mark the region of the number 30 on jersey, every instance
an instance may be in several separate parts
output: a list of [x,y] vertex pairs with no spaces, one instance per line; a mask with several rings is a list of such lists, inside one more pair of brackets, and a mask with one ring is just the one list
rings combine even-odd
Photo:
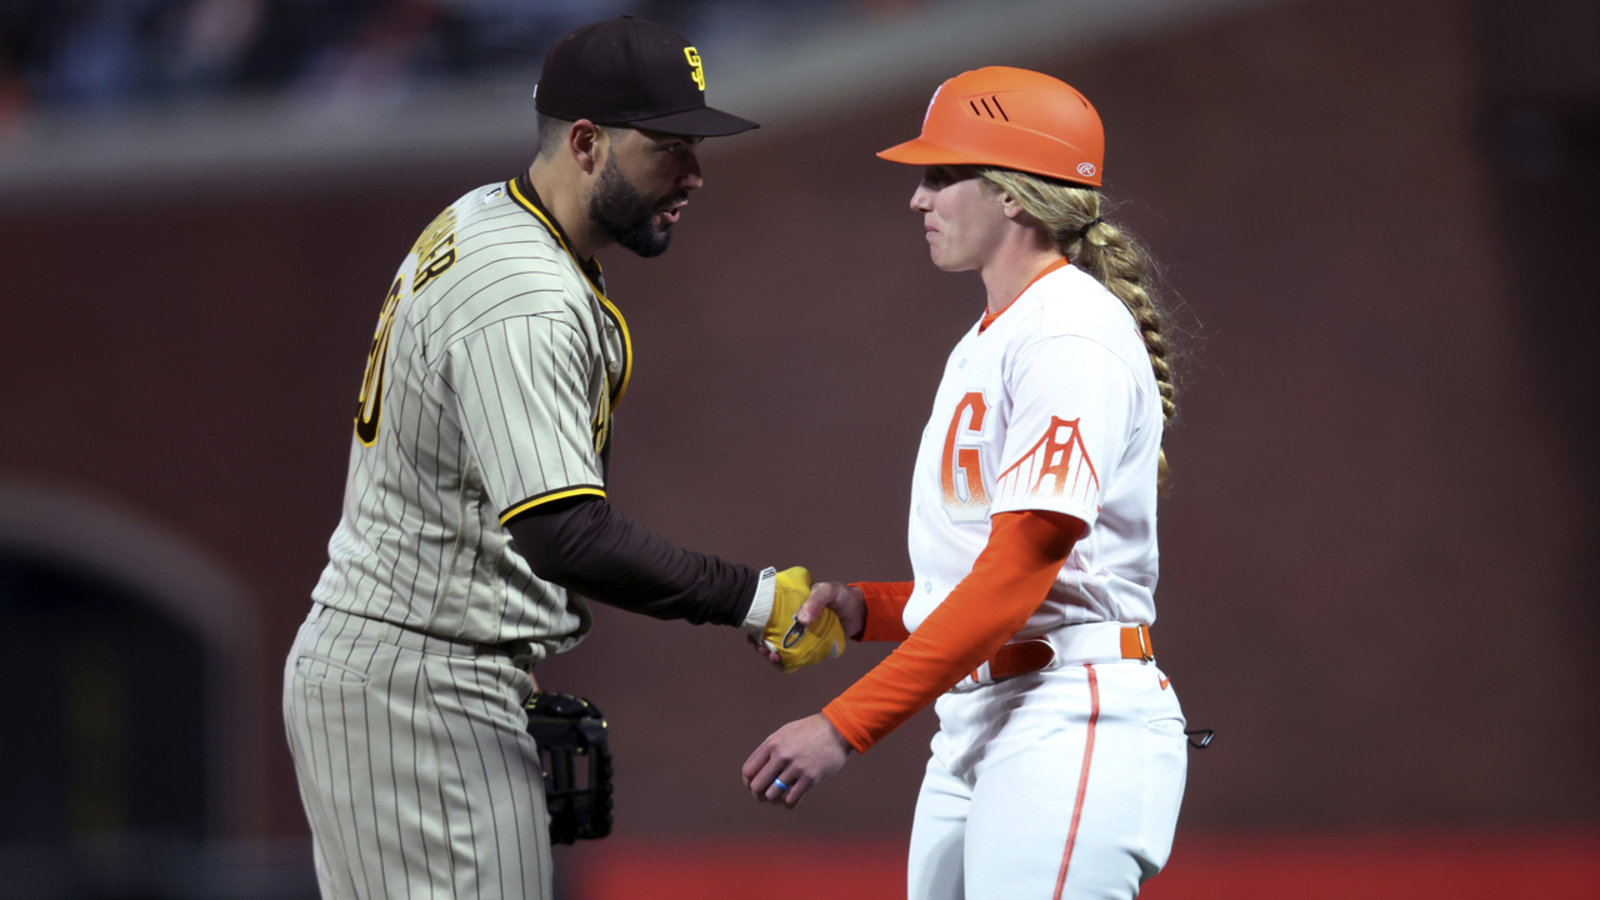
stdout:
[[406,277],[403,272],[396,279],[390,289],[383,304],[366,367],[358,402],[358,410],[355,420],[355,430],[358,438],[364,446],[371,446],[376,442],[382,411],[385,365],[392,329],[395,309],[402,296]]
[[450,268],[456,260],[455,232],[457,217],[454,207],[449,207],[435,219],[416,241],[407,260],[416,259],[414,268],[403,267],[389,290],[381,310],[361,387],[355,424],[356,434],[363,446],[372,446],[377,440],[382,415],[386,363],[396,308],[407,293],[405,289],[408,271],[415,271],[411,293],[419,292]]

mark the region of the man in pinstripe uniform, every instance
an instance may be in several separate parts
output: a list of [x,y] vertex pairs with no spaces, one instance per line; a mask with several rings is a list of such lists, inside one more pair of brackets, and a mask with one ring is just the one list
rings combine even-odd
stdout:
[[690,192],[702,184],[695,148],[702,137],[737,133],[757,126],[704,105],[705,73],[697,50],[672,30],[627,17],[575,29],[548,53],[537,95],[541,147],[526,174],[469,192],[440,214],[411,248],[383,303],[360,396],[343,510],[311,611],[287,660],[284,707],[291,748],[315,842],[318,877],[324,897],[548,898],[550,855],[537,750],[524,727],[532,664],[577,645],[591,625],[583,596],[657,617],[744,626],[759,635],[772,604],[774,574],[677,548],[622,516],[604,499],[611,419],[631,376],[631,342],[623,316],[606,296],[595,251],[615,242],[645,257],[664,252]]

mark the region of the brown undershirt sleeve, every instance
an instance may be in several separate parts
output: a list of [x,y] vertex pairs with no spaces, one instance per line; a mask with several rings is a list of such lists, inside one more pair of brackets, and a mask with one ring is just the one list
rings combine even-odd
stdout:
[[607,605],[661,619],[682,619],[694,624],[710,623],[736,626],[742,624],[753,599],[760,573],[747,566],[726,562],[715,556],[683,550],[626,517],[602,498],[589,496],[537,507],[509,524],[516,547],[540,578]]

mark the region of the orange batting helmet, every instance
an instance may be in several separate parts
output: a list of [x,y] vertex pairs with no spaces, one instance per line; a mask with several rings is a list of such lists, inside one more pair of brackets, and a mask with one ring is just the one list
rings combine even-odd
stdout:
[[966,72],[942,83],[930,102],[919,137],[876,154],[886,160],[915,165],[987,165],[1013,169],[1095,187],[1101,187],[1105,135],[1097,112],[1081,93],[1058,79],[1033,71],[1007,67],[988,67]]

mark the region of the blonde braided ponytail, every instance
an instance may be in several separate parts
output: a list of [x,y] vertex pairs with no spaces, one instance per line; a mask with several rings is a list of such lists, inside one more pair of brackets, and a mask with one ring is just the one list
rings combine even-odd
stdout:
[[[1053,237],[1058,248],[1078,266],[1101,282],[1131,313],[1140,330],[1158,386],[1165,427],[1176,415],[1174,378],[1168,358],[1167,340],[1162,333],[1162,311],[1153,290],[1148,254],[1132,238],[1100,216],[1104,200],[1098,190],[1005,168],[977,167],[978,174],[992,186],[1014,198]],[[1164,490],[1168,479],[1168,463],[1163,449],[1159,456],[1158,487]]]

